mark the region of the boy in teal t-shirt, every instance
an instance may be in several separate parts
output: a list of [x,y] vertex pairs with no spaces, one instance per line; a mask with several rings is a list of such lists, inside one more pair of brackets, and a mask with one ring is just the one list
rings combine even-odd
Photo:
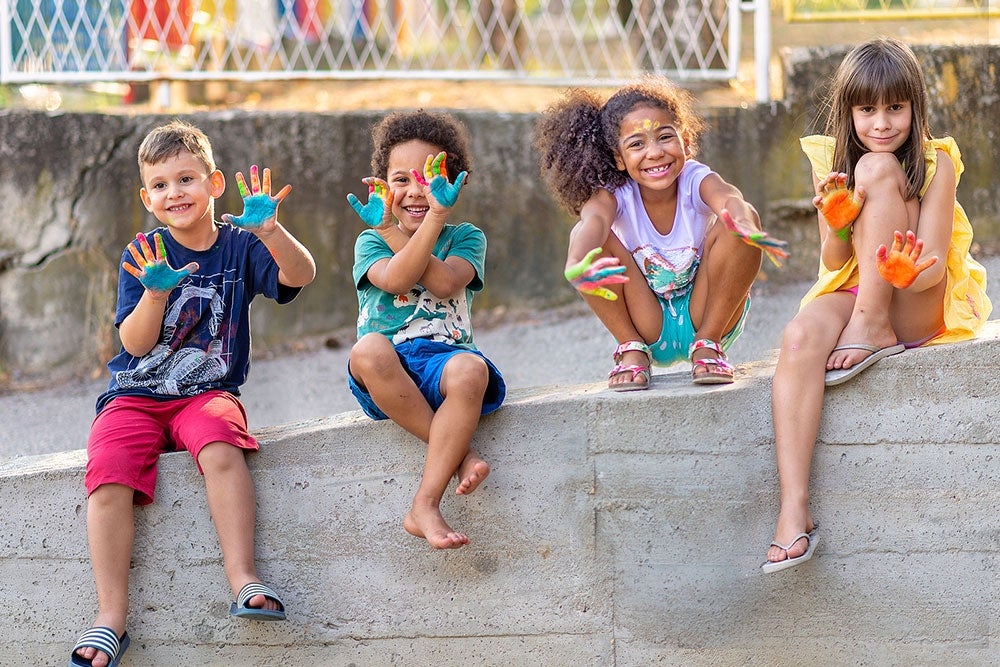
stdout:
[[[491,467],[469,446],[481,416],[498,410],[506,394],[500,371],[474,346],[470,307],[474,294],[483,288],[486,239],[482,231],[470,223],[448,224],[447,219],[468,173],[468,141],[464,127],[449,115],[420,112],[392,113],[372,130],[375,147],[371,165],[377,177],[363,179],[369,186],[369,201],[363,205],[353,194],[347,198],[369,228],[362,232],[356,243],[353,275],[359,298],[358,338],[349,360],[349,386],[365,412],[373,419],[390,419],[429,445],[419,488],[402,525],[411,535],[425,538],[434,548],[457,548],[469,543],[467,535],[453,530],[444,520],[438,507],[452,476],[458,475],[457,495],[471,494],[488,475]],[[448,182],[446,163],[459,173],[454,183]]]

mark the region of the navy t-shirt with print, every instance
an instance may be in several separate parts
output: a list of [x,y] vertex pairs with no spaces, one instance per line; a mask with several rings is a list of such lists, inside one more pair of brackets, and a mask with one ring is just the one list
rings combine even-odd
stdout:
[[[181,268],[193,261],[199,264],[198,270],[183,280],[169,295],[159,339],[151,351],[138,359],[123,349],[108,364],[111,378],[108,390],[97,399],[98,412],[115,396],[140,395],[163,400],[193,396],[216,388],[237,395],[248,374],[250,362],[250,303],[258,293],[282,303],[290,302],[301,290],[278,284],[278,266],[264,245],[254,234],[227,224],[218,224],[218,237],[213,247],[204,251],[193,251],[177,243],[164,226],[146,234],[152,246],[152,233],[162,234],[170,267]],[[115,327],[119,326],[135,308],[144,291],[139,280],[120,268]],[[136,264],[127,247],[121,261]]]

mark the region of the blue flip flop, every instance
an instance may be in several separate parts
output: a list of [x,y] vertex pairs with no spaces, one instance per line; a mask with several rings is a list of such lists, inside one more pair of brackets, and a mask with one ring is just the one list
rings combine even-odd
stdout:
[[[279,621],[286,620],[284,604],[275,591],[265,584],[258,582],[252,582],[245,585],[240,591],[235,602],[231,603],[230,616],[252,620],[269,621]],[[257,595],[262,595],[278,603],[281,608],[277,610],[270,610],[248,606],[249,600]]]
[[130,639],[126,631],[120,638],[111,627],[99,626],[89,629],[82,634],[71,652],[70,667],[92,667],[92,660],[83,658],[76,653],[79,649],[87,647],[94,648],[110,657],[109,667],[117,667],[130,644]]

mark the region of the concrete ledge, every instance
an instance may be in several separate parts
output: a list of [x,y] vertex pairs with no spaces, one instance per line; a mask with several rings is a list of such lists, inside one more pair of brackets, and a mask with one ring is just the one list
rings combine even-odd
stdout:
[[[289,607],[290,623],[268,625],[231,621],[217,540],[205,507],[203,482],[185,453],[163,456],[157,502],[137,512],[128,665],[467,665],[996,664],[1000,658],[997,509],[1000,505],[1000,426],[995,419],[1000,391],[1000,320],[974,342],[907,352],[884,361],[850,384],[829,390],[814,471],[814,509],[824,540],[811,564],[770,577],[757,568],[772,534],[777,496],[769,408],[771,361],[742,365],[735,386],[694,388],[683,370],[657,374],[651,391],[617,395],[596,385],[540,388],[516,394],[501,411],[484,419],[474,443],[495,468],[488,482],[469,498],[446,497],[444,511],[474,542],[462,550],[436,553],[399,527],[423,463],[423,446],[390,423],[372,423],[358,413],[260,431],[263,449],[250,459],[258,491],[258,552],[261,575],[281,591]],[[0,504],[7,508],[0,532],[0,601],[9,612],[1,650],[25,663],[63,664],[71,644],[96,611],[86,541],[82,451],[21,459],[0,467]]]

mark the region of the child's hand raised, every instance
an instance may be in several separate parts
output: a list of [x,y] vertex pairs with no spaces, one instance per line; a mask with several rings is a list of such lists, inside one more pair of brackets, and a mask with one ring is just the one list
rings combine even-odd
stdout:
[[818,183],[818,193],[813,200],[813,204],[821,213],[829,226],[841,240],[847,241],[850,231],[850,227],[859,215],[865,199],[865,193],[862,187],[852,190],[847,188],[847,174],[839,172],[832,172]]
[[192,262],[179,270],[172,269],[167,262],[165,246],[162,237],[159,233],[154,234],[155,252],[150,246],[146,237],[142,233],[136,235],[136,242],[128,245],[128,249],[135,261],[137,266],[123,261],[122,268],[138,279],[143,286],[148,290],[156,293],[167,294],[179,285],[181,281],[199,268],[197,262]]
[[921,272],[935,264],[939,259],[935,256],[918,262],[923,248],[923,241],[916,238],[914,232],[907,230],[904,244],[904,235],[899,231],[894,231],[894,239],[891,249],[887,249],[884,244],[879,246],[876,251],[876,263],[879,274],[888,282],[898,289],[904,289],[910,286]]
[[787,242],[770,236],[765,231],[747,230],[739,226],[728,210],[724,209],[721,213],[720,217],[727,230],[742,240],[746,244],[761,250],[776,267],[780,268],[783,260],[788,257]]
[[579,262],[566,269],[564,273],[567,280],[581,293],[593,295],[611,301],[617,300],[618,296],[604,286],[612,284],[620,284],[628,282],[629,278],[623,275],[626,270],[615,257],[603,257],[593,262],[593,258],[601,252],[602,248],[598,247],[593,249]]
[[252,165],[250,173],[251,179],[251,187],[249,192],[242,172],[236,172],[236,179],[240,194],[244,201],[244,213],[238,217],[227,213],[221,216],[223,221],[255,233],[262,232],[266,233],[274,229],[278,206],[291,190],[291,185],[286,185],[274,196],[270,196],[271,184],[270,168],[263,168],[263,185],[258,176],[258,165]]
[[457,200],[467,175],[466,171],[460,172],[456,178],[454,184],[449,183],[446,165],[446,153],[442,151],[437,156],[429,155],[425,162],[423,175],[416,170],[410,171],[418,183],[424,186],[429,186],[432,197],[442,206],[446,208],[452,208]]
[[393,194],[385,180],[369,177],[361,180],[369,187],[369,198],[367,203],[362,205],[359,199],[352,193],[348,194],[347,199],[352,207],[366,225],[373,228],[387,227],[392,224],[391,206],[393,199]]

